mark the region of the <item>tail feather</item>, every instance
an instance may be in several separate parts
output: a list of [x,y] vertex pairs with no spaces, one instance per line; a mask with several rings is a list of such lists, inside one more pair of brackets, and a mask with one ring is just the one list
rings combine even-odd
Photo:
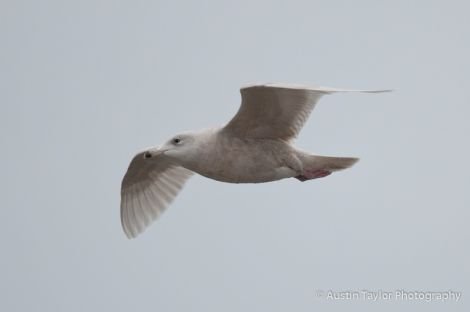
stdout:
[[303,169],[302,173],[294,177],[303,182],[303,181],[325,177],[329,175],[333,172],[349,168],[355,164],[359,159],[351,157],[336,157],[326,156],[310,155],[302,153],[298,155],[302,163]]
[[309,170],[316,169],[320,169],[327,170],[332,172],[341,170],[349,168],[359,161],[359,158],[347,157],[338,157],[322,156],[312,155],[308,161],[304,164],[304,168],[308,168]]

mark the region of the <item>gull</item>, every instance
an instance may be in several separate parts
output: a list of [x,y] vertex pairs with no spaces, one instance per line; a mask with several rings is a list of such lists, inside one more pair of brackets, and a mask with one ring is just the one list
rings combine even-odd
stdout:
[[149,148],[136,154],[132,160],[123,179],[121,189],[121,221],[124,232],[128,238],[134,238],[140,234],[154,221],[158,218],[173,200],[189,178],[195,173],[221,182],[238,183],[258,183],[274,181],[287,178],[295,178],[302,182],[327,176],[334,172],[348,168],[357,162],[359,158],[349,157],[337,157],[314,155],[296,148],[292,144],[318,101],[324,95],[340,92],[362,92],[371,93],[386,92],[391,90],[347,90],[323,87],[311,87],[283,84],[259,84],[240,88],[242,103],[236,115],[223,127],[187,132],[176,135],[159,147]]

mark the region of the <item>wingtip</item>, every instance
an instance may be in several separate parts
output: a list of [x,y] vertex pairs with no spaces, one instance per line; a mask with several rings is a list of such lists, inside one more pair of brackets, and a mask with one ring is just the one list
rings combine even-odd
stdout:
[[124,234],[125,234],[126,238],[130,240],[134,239],[137,236],[132,234],[134,233],[132,233],[123,225],[122,229]]
[[395,90],[393,89],[379,89],[375,90],[357,89],[343,89],[337,88],[323,87],[319,87],[319,91],[322,91],[327,93],[348,92],[370,93],[383,93],[392,92]]
[[384,93],[393,92],[396,90],[392,89],[385,89],[381,90],[366,90],[362,92],[371,93]]
[[130,232],[129,234],[129,232],[125,230],[123,231],[127,239],[130,240],[134,239],[136,236],[131,234]]

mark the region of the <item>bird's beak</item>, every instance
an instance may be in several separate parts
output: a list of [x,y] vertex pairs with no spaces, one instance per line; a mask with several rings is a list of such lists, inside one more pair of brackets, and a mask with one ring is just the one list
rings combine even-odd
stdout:
[[163,154],[169,149],[161,148],[163,147],[159,147],[157,148],[152,148],[144,152],[144,159],[147,159],[152,158],[159,155]]

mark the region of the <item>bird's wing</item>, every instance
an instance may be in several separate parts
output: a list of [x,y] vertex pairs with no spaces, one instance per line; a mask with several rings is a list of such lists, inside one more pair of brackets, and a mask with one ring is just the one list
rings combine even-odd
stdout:
[[241,89],[242,103],[237,113],[231,121],[225,126],[224,131],[228,132],[239,137],[250,138],[277,139],[289,140],[295,138],[298,134],[308,118],[316,103],[322,95],[338,92],[350,92],[348,91],[375,93],[390,91],[388,90],[354,90],[338,89],[323,87],[311,87],[283,84],[265,84],[248,86]]
[[150,159],[144,159],[144,152],[140,152],[132,160],[122,182],[121,191],[121,220],[123,229],[128,238],[133,238],[141,233],[155,220],[156,220],[177,195],[193,172],[189,170],[174,164],[163,156],[156,156]]

